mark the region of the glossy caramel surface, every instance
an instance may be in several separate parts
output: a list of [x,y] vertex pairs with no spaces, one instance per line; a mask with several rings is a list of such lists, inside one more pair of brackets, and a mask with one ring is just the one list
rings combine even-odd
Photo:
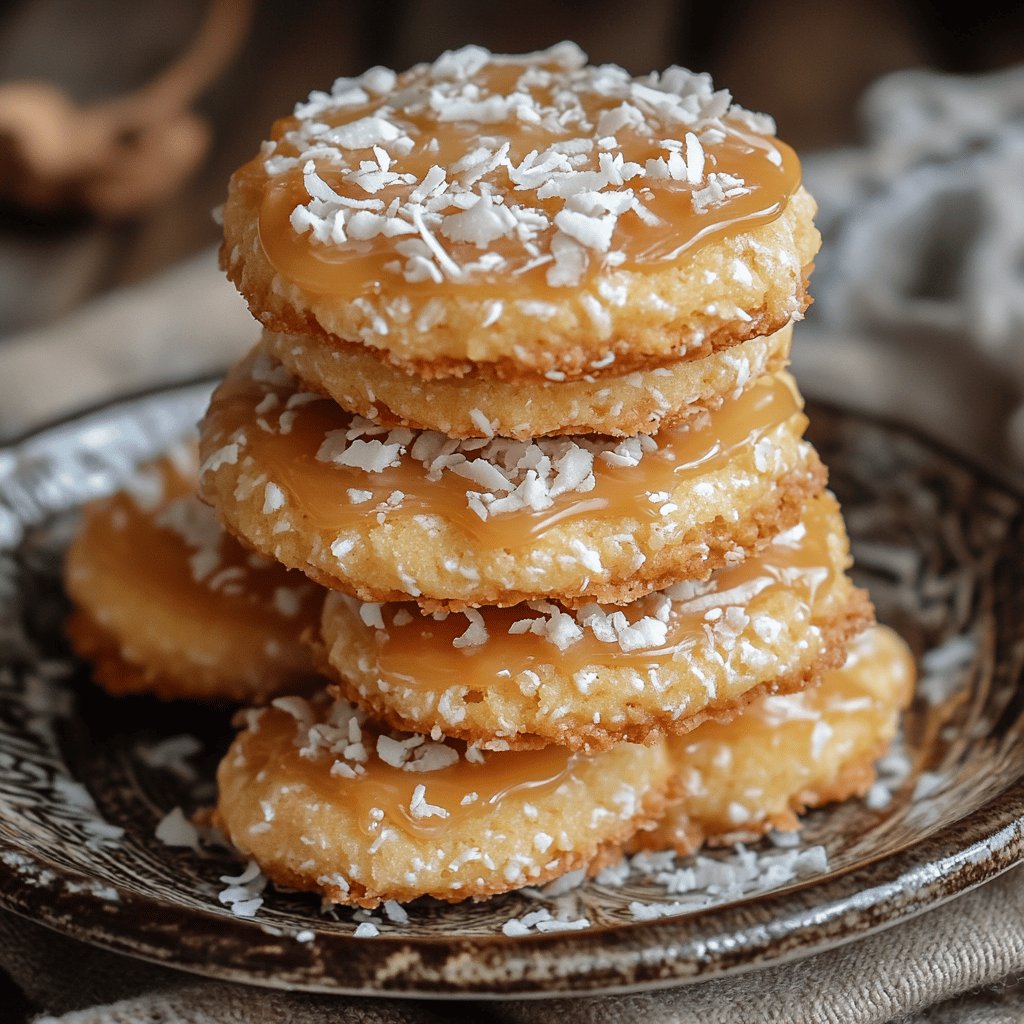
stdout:
[[[331,401],[313,396],[285,412],[287,429],[283,429],[279,415],[294,394],[294,386],[235,371],[219,389],[207,418],[213,435],[228,437],[239,424],[246,424],[246,448],[259,470],[284,491],[288,514],[299,514],[314,528],[330,536],[364,526],[369,518],[377,517],[379,522],[429,515],[459,526],[478,548],[524,550],[556,525],[583,518],[630,519],[640,523],[662,520],[667,497],[656,501],[653,496],[670,494],[681,484],[722,468],[741,450],[753,446],[773,429],[797,416],[803,430],[802,402],[787,374],[766,376],[694,425],[667,426],[656,435],[657,451],[646,453],[636,466],[613,466],[594,458],[595,487],[584,493],[572,489],[554,499],[553,505],[537,512],[528,507],[482,518],[470,507],[466,495],[475,489],[471,481],[445,473],[433,480],[421,463],[404,455],[397,465],[373,472],[316,458],[328,434],[349,429],[354,419]],[[273,395],[277,412],[254,424],[252,410],[268,400]]]
[[[303,757],[294,741],[296,722],[289,714],[273,708],[266,711],[252,729],[240,736],[241,748],[248,769],[253,775],[264,769],[305,785],[319,798],[333,806],[344,805],[350,809],[352,820],[371,837],[384,821],[424,840],[501,808],[502,802],[514,796],[541,798],[571,778],[577,756],[563,748],[553,746],[534,751],[480,753],[481,763],[472,762],[461,756],[454,764],[432,771],[412,771],[383,762],[373,747],[376,737],[367,727],[362,740],[369,753],[364,772],[353,778],[332,776],[328,757]],[[425,801],[442,812],[418,817],[411,813],[414,791],[422,784]]]

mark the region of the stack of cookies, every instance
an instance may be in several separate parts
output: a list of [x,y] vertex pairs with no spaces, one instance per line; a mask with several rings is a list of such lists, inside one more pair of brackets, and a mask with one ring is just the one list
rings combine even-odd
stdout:
[[[270,559],[327,588],[319,623],[302,631],[298,598],[285,600],[329,683],[252,712],[220,768],[217,820],[235,845],[278,883],[364,906],[427,895],[449,900],[484,896],[599,866],[635,847],[691,849],[795,826],[801,809],[865,791],[910,693],[914,669],[900,640],[874,623],[868,597],[851,583],[845,526],[806,430],[801,398],[785,367],[819,239],[797,160],[766,117],[739,108],[706,77],[678,68],[636,79],[617,66],[591,66],[573,44],[534,54],[502,57],[471,46],[399,75],[379,67],[309,97],[232,179],[224,214],[223,263],[264,329],[258,344],[217,389],[201,428],[200,495],[261,565]],[[253,696],[289,690],[278,675]]]

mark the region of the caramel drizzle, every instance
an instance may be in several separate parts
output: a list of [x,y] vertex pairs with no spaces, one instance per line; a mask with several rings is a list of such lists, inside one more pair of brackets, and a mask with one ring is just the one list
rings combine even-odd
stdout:
[[[518,620],[536,615],[525,606],[479,609],[489,637],[482,645],[457,648],[452,643],[467,627],[466,617],[454,613],[441,621],[423,615],[414,604],[386,604],[381,608],[386,630],[376,630],[376,676],[382,685],[441,692],[461,683],[482,692],[525,671],[555,664],[564,675],[595,668],[617,669],[631,668],[643,675],[674,663],[704,636],[708,604],[689,610],[686,601],[676,600],[670,614],[667,639],[662,647],[624,652],[617,643],[602,642],[587,628],[582,638],[560,652],[551,641],[532,633],[509,634],[509,628]],[[838,571],[829,549],[829,538],[835,533],[837,513],[833,500],[816,500],[805,515],[803,536],[784,535],[756,556],[751,556],[739,565],[717,571],[705,593],[719,596],[713,608],[746,607],[752,596],[787,590],[812,609],[817,595],[830,586]],[[643,598],[620,609],[631,623],[650,611],[652,598]],[[395,615],[401,608],[412,618],[400,625],[395,624]],[[755,639],[749,623],[742,635]]]
[[[485,248],[507,260],[498,271],[475,271],[471,280],[409,283],[384,266],[396,257],[395,243],[404,236],[326,245],[294,230],[289,219],[293,209],[309,201],[301,166],[269,177],[261,154],[236,172],[236,185],[259,207],[259,240],[270,263],[281,276],[308,292],[349,299],[381,292],[399,282],[404,293],[460,296],[481,299],[506,297],[510,277],[516,281],[517,298],[531,292],[539,299],[565,301],[565,288],[553,288],[544,280],[548,264],[528,255],[515,237],[499,237]],[[750,192],[729,198],[697,213],[692,203],[693,184],[671,179],[636,178],[626,183],[658,220],[649,224],[630,211],[620,216],[611,248],[622,254],[625,269],[678,262],[709,241],[754,229],[778,218],[801,183],[800,162],[791,148],[773,136],[756,133],[736,120],[725,119],[720,141],[704,143],[705,171],[721,171],[743,179]],[[439,123],[434,115],[405,114],[395,118],[413,137],[414,149],[394,161],[392,169],[422,179],[432,166],[450,167],[478,145],[481,137],[509,142],[509,159],[516,166],[533,150],[543,151],[560,140],[547,129],[516,120],[482,126],[472,121]],[[649,132],[625,125],[615,135],[624,161],[640,163],[667,155]],[[387,97],[360,105],[326,112],[316,118],[334,128],[379,112]],[[341,180],[336,166],[324,158],[314,160],[318,175],[334,190],[349,199],[366,200],[367,193]],[[300,157],[300,150],[288,136],[302,124],[295,116],[277,121],[272,132],[277,157]],[[495,67],[484,73],[483,89],[510,90],[522,67]],[[447,252],[459,266],[478,260],[482,250],[469,242],[444,241]],[[581,95],[591,122],[621,101],[589,91]],[[552,222],[564,199],[539,199],[533,189],[526,190],[526,204],[543,211]],[[411,186],[393,183],[373,195],[387,206],[395,199],[406,200]],[[524,195],[491,175],[491,185],[512,204]],[[535,239],[541,253],[549,252],[553,225]],[[598,170],[597,146],[586,165],[577,170]],[[590,259],[590,275],[601,268],[601,259]],[[363,159],[372,157],[369,149],[351,151]],[[564,139],[573,138],[572,127],[565,129]]]
[[[297,407],[290,431],[264,430],[253,423],[252,409],[272,390],[284,404],[293,391],[253,380],[244,368],[233,372],[216,395],[209,415],[225,437],[244,424],[247,448],[257,467],[286,492],[286,511],[296,510],[315,528],[333,538],[345,530],[365,529],[368,518],[378,515],[390,520],[422,515],[439,517],[467,535],[478,549],[526,550],[554,526],[585,517],[627,520],[639,524],[660,522],[662,502],[648,501],[647,495],[673,491],[680,483],[718,470],[740,452],[795,416],[801,433],[806,423],[800,399],[788,374],[762,378],[739,396],[727,400],[700,425],[667,426],[656,435],[659,451],[647,453],[636,467],[612,467],[594,458],[595,488],[585,494],[570,492],[559,496],[548,509],[536,512],[529,508],[498,514],[483,520],[467,506],[466,491],[474,489],[469,481],[447,477],[432,482],[421,464],[405,456],[399,465],[376,473],[317,461],[316,454],[327,432],[348,429],[352,417],[328,399],[312,401]],[[354,505],[348,495],[349,489],[373,492],[370,500]],[[386,507],[388,497],[397,491],[405,495],[398,507]]]
[[[335,807],[343,805],[350,810],[352,819],[367,836],[376,836],[383,827],[397,826],[410,835],[421,838],[435,837],[470,820],[501,811],[502,804],[512,798],[542,799],[571,778],[578,756],[561,747],[547,747],[536,751],[483,752],[484,763],[472,763],[463,758],[448,767],[428,772],[413,772],[387,764],[378,757],[373,748],[377,737],[364,730],[364,741],[369,752],[365,773],[350,779],[330,775],[328,757],[303,758],[293,741],[295,720],[282,710],[270,709],[262,715],[255,729],[243,735],[247,765],[254,776],[264,767],[279,777],[298,779],[315,793],[318,799]],[[447,816],[415,817],[409,812],[415,788],[424,785],[426,803],[445,809]],[[463,798],[476,792],[476,800],[463,804]],[[373,813],[377,808],[385,813],[382,820]]]

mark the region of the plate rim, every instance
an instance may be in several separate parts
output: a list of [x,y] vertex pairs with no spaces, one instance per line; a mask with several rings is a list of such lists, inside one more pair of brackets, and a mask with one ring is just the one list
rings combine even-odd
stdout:
[[[120,896],[115,903],[80,890],[71,899],[64,885],[93,878],[0,840],[0,852],[8,848],[53,874],[49,883],[33,883],[22,890],[29,898],[18,899],[14,892],[22,878],[20,872],[0,856],[0,908],[59,933],[121,955],[192,974],[230,982],[340,996],[465,1000],[536,999],[629,993],[698,983],[798,961],[892,928],[954,900],[987,883],[1024,862],[1024,785],[1021,779],[966,816],[898,852],[852,868],[827,880],[850,882],[868,866],[880,863],[897,869],[889,879],[860,891],[877,897],[860,901],[853,914],[870,920],[806,942],[801,939],[811,923],[806,919],[836,908],[841,898],[776,916],[772,926],[754,926],[755,937],[743,947],[731,940],[736,931],[727,926],[718,930],[730,936],[731,957],[699,962],[679,958],[681,932],[755,899],[770,912],[773,904],[785,904],[795,887],[678,916],[643,922],[626,922],[573,932],[509,937],[501,934],[450,938],[382,936],[360,940],[349,934],[325,933],[313,941],[331,947],[320,963],[340,957],[362,961],[364,977],[372,972],[372,963],[407,953],[410,947],[434,946],[450,957],[480,954],[482,947],[531,951],[555,962],[564,956],[586,961],[594,946],[610,958],[602,943],[612,934],[642,930],[657,939],[613,954],[606,970],[630,970],[656,958],[663,966],[694,964],[692,973],[673,971],[628,982],[588,985],[593,973],[574,972],[567,987],[553,987],[541,976],[525,979],[532,987],[500,987],[484,979],[479,987],[464,980],[418,984],[405,988],[353,986],[308,978],[279,985],[272,976],[259,973],[258,964],[219,964],[179,955],[186,946],[158,952],[135,945],[153,936],[156,926],[175,927],[199,914],[206,924],[240,941],[266,934],[267,921],[235,917],[216,909],[184,908],[107,882]],[[79,925],[59,907],[82,902],[100,908],[101,927]],[[142,917],[140,929],[109,928],[106,924],[124,925],[123,915],[112,910],[145,911],[167,920]],[[956,848],[938,858],[923,848],[950,843]],[[711,945],[722,936],[689,937],[691,945]],[[772,944],[785,937],[795,941],[780,953],[772,953]],[[905,906],[893,907],[893,897],[912,895]],[[975,838],[964,844],[955,843],[966,831]],[[1012,799],[1017,813],[1007,816],[1005,804]],[[994,827],[985,821],[993,814],[1004,821]],[[923,885],[911,886],[917,875],[924,875]],[[937,862],[953,870],[935,872]],[[799,889],[813,890],[813,878]],[[837,922],[851,912],[848,908],[836,916]],[[874,911],[888,911],[883,918],[872,917]]]
[[[831,875],[827,884],[849,883],[871,868],[884,867],[893,875],[887,882],[856,891],[877,896],[851,911],[857,919],[807,941],[812,918],[840,902],[834,896],[815,906],[791,906],[794,893],[814,890],[815,879],[679,916],[605,925],[579,931],[510,937],[502,935],[400,937],[385,935],[360,940],[349,934],[323,933],[307,945],[321,971],[318,977],[288,977],[283,986],[246,961],[214,964],[181,954],[185,945],[142,948],[139,940],[151,941],[165,922],[173,928],[198,913],[209,926],[239,944],[267,934],[268,920],[239,918],[216,908],[189,908],[112,884],[119,895],[116,907],[137,911],[138,928],[125,931],[125,916],[84,887],[71,898],[65,883],[95,880],[93,876],[51,861],[0,836],[0,853],[10,851],[51,872],[50,884],[26,884],[13,858],[0,857],[0,908],[73,938],[114,952],[193,974],[264,987],[298,989],[326,994],[418,999],[526,999],[636,992],[726,977],[808,957],[895,926],[969,892],[1024,861],[1024,776],[1023,772],[981,806],[910,845]],[[479,956],[483,949],[518,952],[553,963],[568,957],[581,963],[568,975],[524,974],[518,978],[434,981],[412,979],[412,987],[368,986],[373,962],[426,947],[453,956]],[[217,384],[216,373],[139,389],[61,415],[0,444],[0,486],[17,467],[21,452],[45,443],[48,436],[93,418],[155,399]],[[1003,491],[1024,505],[1024,487],[1018,479],[935,438],[913,423],[813,398],[807,403],[840,416],[857,418],[890,432],[902,434],[970,473],[979,482]],[[686,959],[687,944],[707,946],[725,933],[734,938],[737,928],[721,928],[699,938],[685,933],[755,899],[772,910],[775,903],[783,913],[743,933],[748,941],[725,956],[721,948],[706,960]],[[364,962],[359,986],[347,986],[331,980],[321,972],[327,960]],[[99,910],[97,924],[79,926],[61,908],[82,901]],[[622,942],[622,950],[608,952],[609,937],[642,931],[649,939],[643,943]],[[939,863],[951,862],[951,870],[913,887],[914,876]],[[601,985],[600,971],[632,972],[634,980]],[[585,968],[586,959],[607,961],[599,970]],[[498,972],[510,958],[507,954],[488,967]],[[789,940],[781,952],[773,952],[781,940]],[[871,912],[887,912],[880,921]]]

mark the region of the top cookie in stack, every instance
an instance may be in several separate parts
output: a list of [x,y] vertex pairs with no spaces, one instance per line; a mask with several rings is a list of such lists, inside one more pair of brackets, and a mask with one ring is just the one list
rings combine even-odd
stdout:
[[[577,46],[564,43],[540,54],[506,57],[471,46],[399,75],[382,68],[336,82],[330,94],[315,93],[276,126],[260,155],[234,175],[225,212],[224,263],[258,319],[271,330],[301,334],[306,354],[293,360],[312,374],[317,357],[335,361],[335,373],[314,376],[352,387],[343,367],[368,368],[395,396],[390,413],[424,427],[460,436],[534,436],[571,429],[569,419],[529,431],[534,405],[524,393],[503,420],[467,414],[451,427],[409,379],[388,374],[387,365],[427,379],[470,377],[479,388],[442,388],[457,407],[496,380],[587,381],[666,365],[772,334],[806,307],[805,284],[819,241],[796,156],[775,137],[771,119],[742,110],[707,77],[678,68],[636,79],[616,66],[591,67]],[[596,408],[580,432],[632,434],[658,426],[660,417],[643,420]],[[678,398],[661,416],[672,416],[688,403]],[[385,366],[366,362],[367,349],[381,356]]]
[[328,599],[323,622],[324,655],[345,694],[397,728],[455,736],[484,749],[529,748],[554,743],[588,751],[690,729],[710,715],[732,714],[759,692],[797,691],[843,660],[848,640],[870,620],[870,605],[844,574],[850,560],[843,524],[815,452],[805,440],[802,401],[786,370],[792,326],[807,305],[806,282],[819,241],[797,160],[766,117],[744,111],[705,76],[677,68],[635,79],[618,66],[590,66],[577,46],[565,44],[528,56],[495,56],[471,46],[399,75],[379,67],[313,95],[233,177],[224,214],[223,263],[266,330],[255,351],[229,373],[203,422],[201,489],[229,528],[255,548],[339,592]]

